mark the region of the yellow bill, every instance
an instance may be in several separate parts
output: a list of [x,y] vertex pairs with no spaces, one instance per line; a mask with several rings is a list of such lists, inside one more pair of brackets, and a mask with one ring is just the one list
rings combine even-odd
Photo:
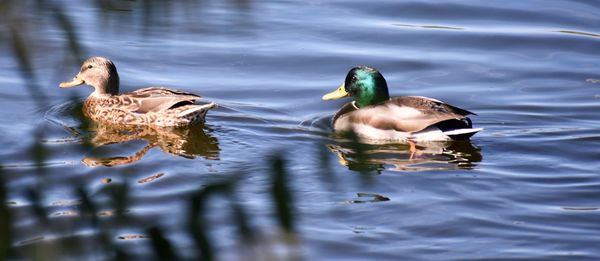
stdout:
[[324,100],[333,100],[338,99],[349,96],[349,93],[346,91],[344,83],[342,83],[340,87],[334,91],[326,94],[321,98]]
[[66,82],[64,82],[60,83],[59,87],[62,88],[68,88],[77,86],[85,83],[84,81],[79,78],[80,77],[75,76],[72,81]]

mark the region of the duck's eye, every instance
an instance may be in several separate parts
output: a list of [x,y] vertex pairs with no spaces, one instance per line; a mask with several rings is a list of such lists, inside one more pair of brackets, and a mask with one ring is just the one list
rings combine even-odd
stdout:
[[89,69],[93,68],[93,67],[91,64],[86,67]]

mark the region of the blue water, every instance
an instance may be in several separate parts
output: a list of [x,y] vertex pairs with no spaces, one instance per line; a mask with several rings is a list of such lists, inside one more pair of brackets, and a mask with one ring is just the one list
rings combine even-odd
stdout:
[[[72,238],[94,245],[96,232],[76,222],[78,199],[73,187],[81,186],[95,195],[115,183],[129,183],[131,198],[127,215],[138,220],[113,229],[108,237],[135,256],[149,255],[150,242],[147,238],[124,240],[125,235],[145,235],[146,228],[154,223],[165,229],[176,250],[184,257],[192,257],[195,247],[182,226],[187,215],[187,198],[202,186],[243,171],[238,183],[236,202],[246,208],[261,236],[255,243],[283,257],[319,260],[595,260],[600,256],[599,149],[600,141],[600,3],[592,1],[280,1],[222,1],[144,2],[115,2],[113,8],[103,9],[93,3],[53,2],[73,23],[83,56],[102,55],[116,62],[123,92],[149,86],[166,86],[199,94],[221,105],[207,115],[207,123],[199,129],[139,135],[110,135],[111,130],[85,129],[76,115],[80,101],[92,91],[89,87],[64,90],[57,85],[75,76],[80,65],[54,16],[56,10],[40,8],[21,13],[30,3],[13,3],[12,11],[1,21],[0,32],[9,34],[9,24],[20,21],[36,79],[23,75],[9,37],[0,38],[0,133],[2,175],[8,190],[8,206],[17,220],[13,228],[13,245],[19,255],[30,256],[30,249]],[[391,95],[420,95],[439,99],[479,114],[472,118],[476,127],[485,128],[468,143],[422,144],[412,159],[407,144],[367,145],[367,161],[360,161],[347,141],[332,136],[328,120],[345,101],[322,101],[319,97],[340,85],[349,69],[362,64],[377,67],[387,79]],[[298,240],[288,245],[283,254],[278,252],[279,231],[273,218],[270,194],[269,157],[275,153],[286,156],[297,219]],[[260,247],[248,253],[242,249],[223,199],[218,199],[209,206],[210,235],[222,260],[266,259]],[[42,203],[52,221],[71,229],[50,231],[36,221],[26,188],[43,188]],[[99,159],[133,156],[148,144],[152,145],[141,157],[106,168]],[[35,141],[40,139],[48,155],[39,163],[33,159]],[[102,251],[89,250],[67,256],[99,257]],[[388,197],[389,201],[375,201],[368,193]],[[160,173],[165,174],[145,183],[140,180]],[[89,147],[80,142],[93,140],[98,146]],[[318,163],[328,156],[327,169]],[[32,89],[44,98],[32,99]],[[26,83],[35,83],[38,89],[28,88]]]

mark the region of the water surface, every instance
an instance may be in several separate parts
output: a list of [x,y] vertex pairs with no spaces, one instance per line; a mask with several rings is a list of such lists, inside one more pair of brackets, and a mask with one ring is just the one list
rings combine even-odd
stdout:
[[[87,126],[77,115],[82,99],[92,91],[89,87],[61,90],[57,84],[73,77],[80,65],[71,57],[64,32],[58,30],[51,9],[29,22],[28,47],[36,79],[22,75],[9,39],[2,38],[0,72],[0,117],[2,173],[8,189],[8,204],[16,219],[13,236],[15,249],[23,253],[33,245],[73,237],[86,242],[96,233],[71,223],[79,202],[72,188],[77,185],[95,193],[114,183],[129,183],[131,198],[127,214],[141,221],[111,231],[110,238],[136,255],[146,255],[150,242],[143,237],[147,225],[157,223],[166,230],[176,249],[189,257],[193,245],[181,225],[186,216],[187,196],[209,183],[242,170],[237,202],[258,218],[252,222],[268,237],[274,235],[269,194],[268,156],[278,152],[286,157],[298,220],[301,256],[308,260],[480,260],[484,259],[593,260],[599,256],[600,206],[599,202],[600,90],[600,5],[592,1],[384,1],[372,2],[340,0],[334,1],[212,1],[159,2],[145,10],[142,3],[123,3],[106,11],[91,3],[57,2],[74,26],[84,56],[99,55],[111,58],[119,69],[122,91],[151,86],[166,86],[197,93],[221,106],[207,115],[207,124],[181,130],[138,129],[125,131],[103,126]],[[420,95],[436,98],[477,113],[472,119],[477,127],[485,128],[469,142],[422,144],[412,159],[407,144],[366,145],[367,160],[360,160],[350,141],[330,135],[329,119],[345,101],[325,102],[319,98],[339,85],[350,68],[361,64],[375,66],[385,75],[392,95]],[[225,259],[238,259],[236,239],[226,210],[220,211],[218,201],[210,213],[211,235]],[[48,233],[35,222],[26,188],[44,187],[42,203],[52,219],[73,228],[63,234]],[[40,139],[48,155],[39,162],[35,161],[35,141]],[[36,83],[43,98],[36,101],[26,83]],[[323,156],[330,157],[327,169],[318,165]],[[98,252],[87,251],[74,256],[95,256]]]

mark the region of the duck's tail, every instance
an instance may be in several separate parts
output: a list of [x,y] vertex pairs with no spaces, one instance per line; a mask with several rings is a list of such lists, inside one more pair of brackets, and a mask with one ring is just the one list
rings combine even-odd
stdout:
[[475,134],[480,131],[484,129],[482,128],[464,128],[462,129],[456,129],[447,131],[443,131],[443,134],[449,137],[453,140],[466,140],[468,139]]
[[183,118],[189,120],[190,123],[193,123],[204,122],[205,117],[208,111],[218,105],[213,102],[210,103],[202,105],[187,105],[185,109],[177,114],[178,119],[179,118]]
[[453,140],[466,140],[484,128],[473,128],[472,121],[467,116],[462,119],[458,120],[449,120],[438,123],[436,125],[442,132],[446,136]]

